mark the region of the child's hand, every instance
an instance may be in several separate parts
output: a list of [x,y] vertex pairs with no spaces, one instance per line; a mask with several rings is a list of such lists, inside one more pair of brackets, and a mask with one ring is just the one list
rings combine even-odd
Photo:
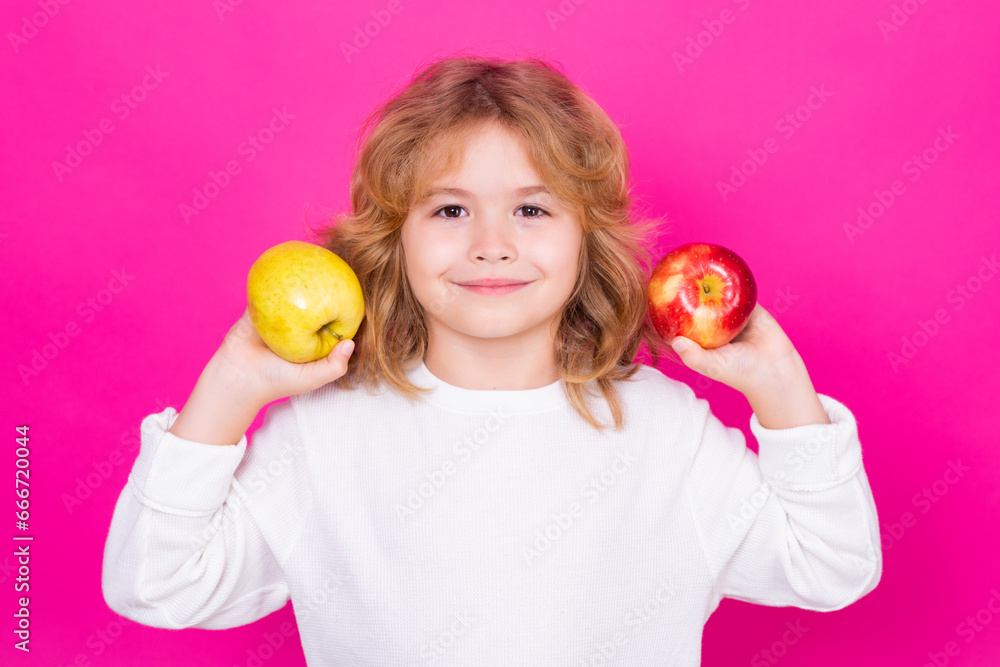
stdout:
[[347,339],[339,342],[327,357],[306,363],[295,363],[284,360],[269,349],[253,326],[247,309],[226,335],[221,346],[210,361],[227,389],[243,400],[258,403],[262,406],[272,401],[310,391],[338,379],[347,372],[349,357],[355,343]]
[[678,335],[670,342],[672,346],[680,341],[687,342],[687,347],[677,352],[684,364],[689,368],[729,386],[748,396],[777,391],[799,379],[806,373],[804,363],[791,342],[774,318],[757,302],[745,328],[729,343],[720,347],[706,350],[690,339]]

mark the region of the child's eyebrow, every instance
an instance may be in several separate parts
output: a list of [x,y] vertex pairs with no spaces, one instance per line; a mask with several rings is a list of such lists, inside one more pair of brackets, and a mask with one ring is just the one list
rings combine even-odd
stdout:
[[[439,196],[454,196],[465,197],[471,199],[476,198],[473,194],[465,190],[457,188],[436,188],[428,191],[423,199],[428,199]],[[521,197],[539,193],[551,194],[547,187],[543,185],[531,185],[513,191],[513,195],[517,197]]]

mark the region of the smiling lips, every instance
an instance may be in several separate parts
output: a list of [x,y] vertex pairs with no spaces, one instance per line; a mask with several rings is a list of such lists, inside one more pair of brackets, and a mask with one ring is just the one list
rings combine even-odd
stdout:
[[529,282],[523,282],[510,279],[493,278],[489,279],[480,279],[457,284],[462,287],[477,294],[490,295],[504,295],[515,291],[529,284]]

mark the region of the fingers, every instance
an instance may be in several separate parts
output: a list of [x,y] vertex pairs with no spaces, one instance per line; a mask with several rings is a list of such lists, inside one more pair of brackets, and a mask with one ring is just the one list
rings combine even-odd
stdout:
[[326,357],[310,364],[310,370],[314,372],[313,382],[310,383],[316,386],[320,386],[338,379],[346,374],[355,345],[353,340],[345,339],[337,344]]
[[354,340],[346,339],[339,342],[330,353],[327,358],[335,369],[333,376],[327,381],[332,381],[338,379],[347,373],[350,357],[352,356],[355,346]]
[[676,336],[671,340],[670,344],[685,365],[695,371],[703,373],[703,368],[705,364],[706,351],[696,342],[691,339],[681,336]]
[[726,374],[726,368],[729,364],[729,358],[721,349],[707,350],[701,347],[697,342],[682,336],[676,336],[671,342],[671,346],[688,368],[715,380],[719,380]]

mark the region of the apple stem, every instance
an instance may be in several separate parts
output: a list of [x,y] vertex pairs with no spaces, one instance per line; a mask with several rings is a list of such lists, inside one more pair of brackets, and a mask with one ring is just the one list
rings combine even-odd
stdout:
[[321,328],[324,329],[328,332],[335,336],[339,341],[343,340],[343,336],[337,333],[331,329],[332,323],[328,323]]

